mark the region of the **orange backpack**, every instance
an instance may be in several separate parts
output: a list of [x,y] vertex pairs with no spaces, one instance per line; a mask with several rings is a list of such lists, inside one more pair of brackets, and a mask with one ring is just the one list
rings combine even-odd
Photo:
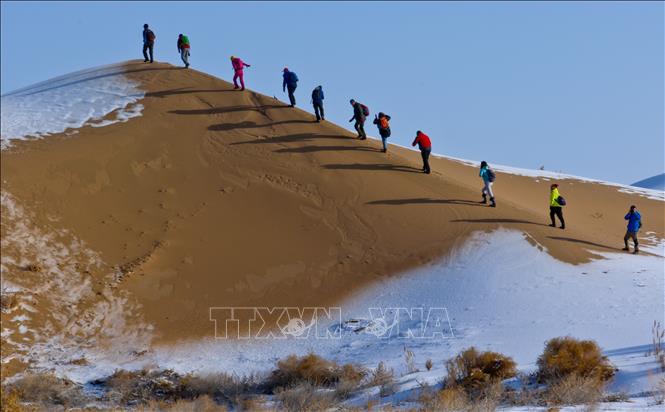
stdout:
[[388,129],[389,127],[389,122],[387,118],[385,117],[381,117],[379,120],[379,125],[381,129]]

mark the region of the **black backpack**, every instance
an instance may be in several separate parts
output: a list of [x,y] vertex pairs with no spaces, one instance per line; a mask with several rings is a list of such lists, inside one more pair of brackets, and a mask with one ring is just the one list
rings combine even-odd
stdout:
[[494,182],[496,178],[496,176],[493,170],[489,168],[487,170],[488,181],[490,182]]
[[321,90],[317,88],[312,91],[312,100],[315,101],[321,100],[320,95]]

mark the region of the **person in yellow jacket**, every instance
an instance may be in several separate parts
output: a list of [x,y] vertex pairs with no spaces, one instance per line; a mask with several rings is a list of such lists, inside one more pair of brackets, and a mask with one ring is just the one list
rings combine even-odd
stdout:
[[559,218],[561,224],[560,228],[565,230],[565,223],[562,210],[565,204],[565,200],[561,196],[558,189],[558,184],[552,184],[550,194],[550,211],[551,227],[556,227],[555,220],[555,216]]

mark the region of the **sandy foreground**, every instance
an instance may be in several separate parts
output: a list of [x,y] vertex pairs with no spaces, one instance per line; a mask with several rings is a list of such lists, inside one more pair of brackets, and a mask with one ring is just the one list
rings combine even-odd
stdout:
[[[65,133],[38,140],[17,142],[1,154],[3,204],[2,228],[3,278],[30,288],[36,293],[17,293],[16,311],[3,314],[3,373],[12,373],[25,367],[28,358],[16,354],[31,354],[39,344],[53,344],[52,336],[63,333],[72,342],[110,348],[148,336],[150,344],[167,344],[213,336],[210,308],[224,306],[300,307],[329,306],[368,286],[440,258],[464,244],[475,231],[491,231],[501,227],[520,230],[555,259],[575,265],[602,258],[599,253],[622,249],[627,206],[637,204],[644,218],[642,233],[651,232],[645,246],[665,237],[665,202],[621,191],[618,187],[572,179],[558,182],[569,204],[565,210],[567,230],[549,227],[548,193],[550,181],[499,172],[494,188],[499,206],[495,209],[479,205],[481,184],[476,168],[450,159],[431,158],[433,175],[422,175],[419,153],[393,146],[384,155],[377,140],[358,141],[347,131],[328,122],[317,124],[311,114],[251,91],[236,92],[229,83],[200,72],[161,64],[127,63],[125,75],[141,84],[145,92],[143,116],[101,128],[85,127],[73,135]],[[15,317],[25,316],[20,340],[11,330]],[[445,137],[433,136],[435,149],[445,146]]]

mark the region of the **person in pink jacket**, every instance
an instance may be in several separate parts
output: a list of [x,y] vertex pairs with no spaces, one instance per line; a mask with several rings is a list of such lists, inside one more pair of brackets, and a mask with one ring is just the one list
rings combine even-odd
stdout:
[[[243,71],[245,67],[252,67],[244,62],[239,58],[231,55],[231,61],[234,72],[233,83],[234,81],[234,89],[240,88],[240,91],[245,90],[245,86],[243,76]],[[237,81],[239,78],[241,87],[239,87]]]

